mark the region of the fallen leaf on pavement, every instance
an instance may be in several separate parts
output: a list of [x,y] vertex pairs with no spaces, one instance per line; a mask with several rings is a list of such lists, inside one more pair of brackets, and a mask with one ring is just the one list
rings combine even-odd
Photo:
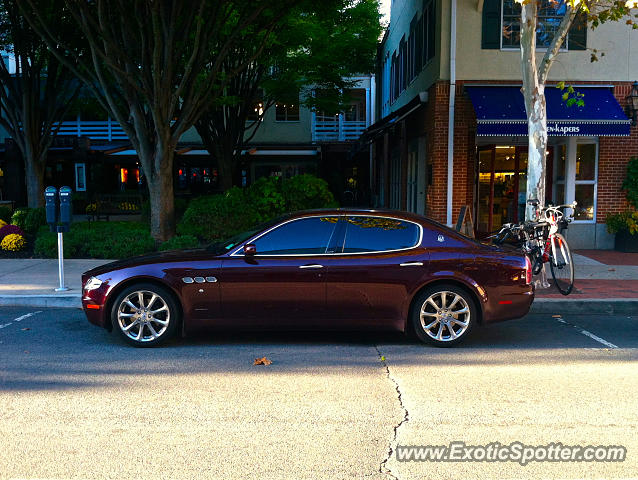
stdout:
[[561,315],[552,315],[552,318],[561,318]]
[[27,331],[31,329],[28,327],[20,329],[23,331]]
[[382,362],[385,362],[386,359],[385,356],[381,356],[380,359]]
[[263,358],[256,358],[254,361],[253,365],[267,365],[265,366],[272,364],[272,361],[270,360],[266,357],[261,357]]

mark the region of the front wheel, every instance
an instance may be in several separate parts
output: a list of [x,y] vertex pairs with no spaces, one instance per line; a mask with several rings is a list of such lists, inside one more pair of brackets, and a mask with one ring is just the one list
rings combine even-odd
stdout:
[[440,285],[427,289],[416,297],[411,319],[417,337],[422,341],[436,346],[443,347],[455,345],[467,337],[477,319],[477,308],[470,294],[463,289],[452,285]]
[[574,282],[574,271],[572,254],[564,237],[560,234],[554,234],[552,241],[550,264],[551,271],[554,282],[561,294],[566,295],[570,294],[573,288]]
[[117,297],[113,303],[111,314],[113,326],[120,334],[126,342],[135,346],[142,347],[156,346],[171,337],[175,333],[178,321],[179,310],[176,302],[170,292],[163,288],[153,284],[137,284],[124,289]]

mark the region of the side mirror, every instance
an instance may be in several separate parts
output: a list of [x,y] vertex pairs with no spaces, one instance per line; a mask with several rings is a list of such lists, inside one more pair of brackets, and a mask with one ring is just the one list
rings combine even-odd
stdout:
[[246,256],[253,256],[257,253],[256,246],[255,244],[247,244],[243,246],[243,251]]

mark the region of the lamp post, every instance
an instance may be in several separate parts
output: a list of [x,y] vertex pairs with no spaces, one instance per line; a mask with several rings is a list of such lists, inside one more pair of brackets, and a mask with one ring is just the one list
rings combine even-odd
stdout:
[[638,81],[635,81],[632,86],[631,94],[626,97],[628,103],[627,108],[627,115],[631,118],[632,126],[636,126],[638,123]]

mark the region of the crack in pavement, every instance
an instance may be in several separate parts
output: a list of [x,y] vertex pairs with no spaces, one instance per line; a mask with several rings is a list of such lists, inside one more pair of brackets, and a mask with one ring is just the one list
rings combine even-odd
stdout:
[[409,412],[403,403],[402,394],[398,381],[393,378],[390,372],[389,367],[385,358],[382,354],[377,345],[373,345],[378,355],[379,359],[384,367],[388,378],[393,384],[397,393],[397,398],[399,402],[400,406],[404,413],[402,420],[393,427],[393,436],[389,445],[387,455],[381,463],[379,467],[379,472],[395,480],[399,480],[397,476],[393,474],[387,464],[390,460],[397,446],[398,434],[399,428],[404,424],[409,421]]

